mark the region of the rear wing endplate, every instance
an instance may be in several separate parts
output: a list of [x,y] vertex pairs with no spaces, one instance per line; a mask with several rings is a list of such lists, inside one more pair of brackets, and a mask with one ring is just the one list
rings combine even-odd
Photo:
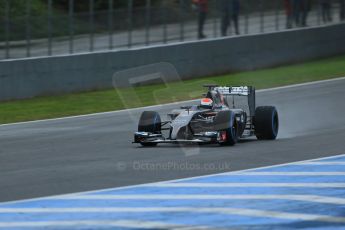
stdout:
[[255,114],[256,103],[255,88],[252,86],[217,86],[212,88],[220,93],[225,96],[243,96],[247,97],[250,115],[252,118]]

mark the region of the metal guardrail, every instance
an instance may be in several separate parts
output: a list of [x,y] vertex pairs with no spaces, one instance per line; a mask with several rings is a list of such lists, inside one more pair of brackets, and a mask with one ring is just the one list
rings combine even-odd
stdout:
[[[141,6],[137,6],[139,2],[143,3],[143,0],[128,0],[125,8],[115,8],[115,0],[107,0],[107,10],[96,10],[96,0],[83,0],[88,7],[87,11],[81,12],[75,9],[76,3],[82,0],[66,0],[66,11],[56,9],[56,0],[44,0],[45,11],[44,15],[35,15],[32,8],[32,0],[25,0],[24,12],[20,14],[13,13],[11,5],[15,1],[7,0],[0,0],[3,8],[0,12],[0,59],[11,59],[41,56],[51,56],[104,50],[125,49],[133,47],[147,46],[172,42],[180,42],[200,39],[198,19],[201,13],[199,7],[192,7],[192,0],[182,0],[174,1],[164,0],[155,4],[150,0],[146,0]],[[331,1],[317,0],[276,0],[272,1],[262,0],[255,1],[245,0],[239,1],[239,10],[234,12],[232,4],[233,0],[225,0],[225,4],[230,3],[229,9],[224,6],[224,0],[209,0],[209,5],[202,31],[208,39],[222,36],[221,26],[229,19],[228,36],[237,36],[233,26],[238,15],[238,34],[253,34],[280,31],[297,27],[339,23],[344,20],[344,0]]]

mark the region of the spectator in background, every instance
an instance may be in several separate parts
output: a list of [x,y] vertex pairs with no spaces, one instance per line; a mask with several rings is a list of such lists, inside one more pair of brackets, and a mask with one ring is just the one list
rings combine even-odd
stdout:
[[293,18],[292,4],[292,0],[284,0],[285,9],[286,15],[286,28],[288,29],[292,28]]
[[307,19],[308,15],[311,10],[312,6],[312,0],[302,0],[304,1],[303,4],[303,9],[304,11],[302,17],[302,26],[307,26]]
[[221,32],[222,36],[227,36],[227,31],[229,26],[231,26],[231,22],[235,23],[234,24],[235,32],[236,35],[239,35],[239,30],[238,21],[240,8],[240,4],[239,0],[221,0]]
[[294,21],[297,27],[298,25],[299,27],[301,20],[301,10],[302,0],[293,0],[292,3],[292,9],[293,13]]
[[193,4],[196,6],[198,13],[198,37],[199,39],[203,39],[206,38],[203,31],[204,29],[204,25],[206,20],[208,9],[208,0],[192,0]]
[[293,0],[292,5],[293,15],[296,26],[307,26],[307,16],[309,11],[311,7],[311,1],[309,0]]
[[331,12],[331,0],[321,0],[322,17],[324,23],[330,22],[332,21]]
[[345,0],[339,0],[340,10],[340,20],[345,20]]

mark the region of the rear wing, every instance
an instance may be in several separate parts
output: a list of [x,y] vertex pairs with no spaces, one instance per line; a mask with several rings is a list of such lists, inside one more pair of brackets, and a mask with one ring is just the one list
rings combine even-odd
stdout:
[[255,87],[251,86],[228,86],[208,85],[204,85],[205,88],[206,86],[209,90],[213,90],[217,91],[224,96],[244,96],[248,98],[248,104],[250,115],[251,116],[253,117],[255,115],[256,101],[255,91]]
[[251,92],[251,88],[247,86],[239,86],[237,87],[231,86],[229,87],[215,87],[214,90],[218,91],[220,93],[225,96],[228,95],[248,96]]

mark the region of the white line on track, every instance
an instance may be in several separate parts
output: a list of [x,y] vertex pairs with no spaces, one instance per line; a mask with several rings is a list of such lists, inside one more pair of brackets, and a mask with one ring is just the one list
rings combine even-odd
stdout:
[[324,162],[305,162],[299,163],[296,165],[345,165],[345,162],[338,162],[326,161]]
[[345,176],[345,172],[263,172],[259,171],[261,172],[243,172],[235,173],[235,174],[230,172],[229,175],[230,176]]
[[[42,197],[27,199],[11,201],[4,202],[0,203],[0,205],[4,205],[15,204],[23,202],[38,201],[42,200],[57,199],[82,195],[85,195],[93,193],[103,192],[116,191],[126,189],[138,188],[150,186],[155,186],[164,183],[164,184],[168,183],[188,181],[194,179],[201,179],[208,178],[216,176],[222,176],[222,175],[226,176],[234,174],[236,175],[240,173],[250,173],[254,170],[270,169],[282,166],[294,165],[300,163],[305,162],[309,162],[317,160],[325,160],[332,159],[345,156],[345,154],[341,154],[337,155],[319,158],[300,161],[294,162],[290,162],[281,164],[265,166],[261,167],[247,169],[241,170],[222,173],[212,174],[202,176],[198,176],[186,178],[164,181],[142,184],[125,186],[113,188],[108,188],[96,190],[93,190],[81,192],[50,196]],[[257,172],[252,172],[255,173]]]
[[[139,207],[121,207],[115,208],[111,207],[93,208],[83,207],[85,208],[0,208],[0,213],[50,213],[54,214],[57,213],[124,213],[150,213],[154,212],[163,213],[201,213],[229,215],[238,215],[254,217],[274,218],[294,220],[313,221],[327,222],[338,223],[345,223],[345,217],[336,217],[325,215],[306,214],[300,213],[283,212],[260,210],[252,209],[230,208],[208,207]],[[0,222],[0,226],[1,224],[4,222]]]
[[171,194],[173,195],[149,194],[136,194],[134,195],[83,195],[74,197],[62,198],[60,199],[65,200],[85,200],[89,201],[94,200],[285,200],[302,201],[319,203],[323,203],[341,205],[345,205],[345,199],[343,198],[332,197],[313,195],[286,195],[282,194],[272,195],[260,195],[262,194],[254,195],[250,194],[250,195],[235,194],[227,195],[202,195],[195,194],[189,195]]
[[214,188],[235,187],[290,187],[311,188],[345,188],[345,183],[156,183],[158,184],[147,185],[150,187],[169,187],[173,188],[180,187],[186,188],[190,187],[191,188],[195,187],[202,188]]
[[[155,105],[144,107],[135,108],[120,110],[105,112],[95,113],[82,115],[72,116],[57,118],[39,120],[31,121],[21,122],[6,124],[1,124],[0,127],[3,126],[7,126],[25,124],[44,122],[50,121],[54,121],[79,118],[96,116],[103,115],[120,113],[139,110],[145,109],[149,109],[158,108],[163,106],[176,105],[183,103],[193,102],[197,100],[188,100],[186,101],[182,101],[164,104],[159,105]],[[341,78],[336,78],[324,80],[308,82],[304,83],[290,85],[258,90],[255,92],[259,93],[266,92],[279,90],[292,88],[299,87],[314,85],[331,82],[345,80],[345,77],[339,77]]]
[[211,229],[205,226],[189,226],[170,224],[162,222],[149,221],[129,220],[86,220],[88,221],[82,220],[75,221],[43,221],[33,222],[29,221],[17,222],[0,222],[0,228],[43,228],[52,227],[56,228],[63,227],[77,227],[78,229],[82,227],[97,227],[101,228],[108,227],[133,228],[137,229],[139,225],[141,229],[173,229],[183,230],[206,229]]

